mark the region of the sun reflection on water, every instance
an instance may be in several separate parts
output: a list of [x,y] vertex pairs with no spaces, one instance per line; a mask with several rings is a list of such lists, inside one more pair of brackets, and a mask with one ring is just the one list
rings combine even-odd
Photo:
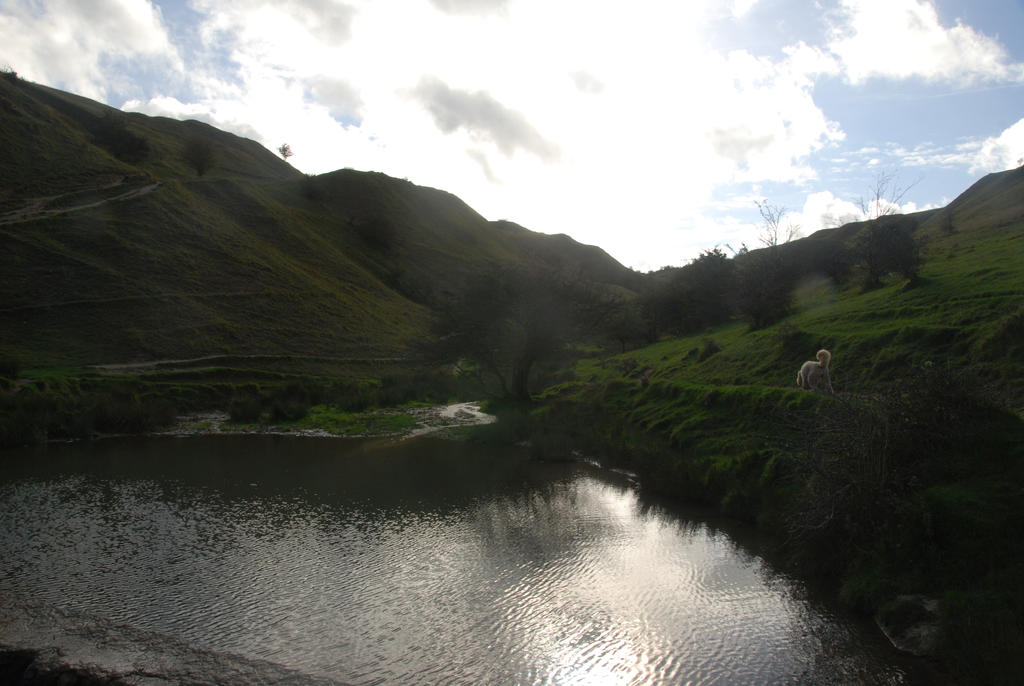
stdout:
[[[270,660],[307,673],[353,684],[606,684],[903,683],[901,672],[865,650],[850,628],[806,600],[794,586],[716,527],[650,504],[625,483],[581,465],[541,465],[469,455],[457,458],[440,448],[437,456],[297,454],[288,463],[269,450],[259,480],[242,472],[237,488],[224,486],[223,478],[202,481],[199,469],[157,479],[144,475],[73,476],[64,473],[0,484],[0,590],[14,590],[221,650]],[[146,456],[166,471],[184,460],[169,448],[166,458]],[[459,484],[438,479],[441,473],[472,476]],[[391,474],[404,474],[402,482],[379,483]]]

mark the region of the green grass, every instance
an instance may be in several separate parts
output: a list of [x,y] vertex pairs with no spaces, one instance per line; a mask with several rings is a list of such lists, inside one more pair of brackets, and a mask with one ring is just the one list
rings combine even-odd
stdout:
[[[50,207],[69,207],[118,195],[120,188],[157,182],[160,187],[146,195],[67,213],[1,225],[0,281],[0,356],[15,356],[26,366],[81,365],[199,357],[213,354],[321,358],[411,358],[428,335],[435,315],[470,276],[510,266],[546,264],[586,273],[616,289],[639,278],[596,248],[523,230],[507,230],[487,221],[455,196],[380,174],[342,170],[309,179],[258,144],[200,123],[118,113],[96,102],[6,76],[0,80],[0,97],[12,106],[0,108],[0,140],[5,147],[0,176],[9,192],[0,202],[0,213],[51,195]],[[115,158],[95,134],[98,121],[116,114],[130,133],[148,141],[149,155],[130,162]],[[217,163],[201,178],[183,159],[185,143],[198,135],[217,150]]]
[[286,426],[297,429],[316,429],[323,430],[335,435],[350,436],[397,435],[405,433],[417,427],[418,423],[414,417],[401,412],[364,412],[356,413],[346,412],[335,406],[325,405],[311,407],[308,415],[302,419]]
[[[541,449],[557,453],[578,449],[639,472],[644,485],[754,521],[778,535],[781,546],[803,573],[830,579],[845,601],[870,613],[902,593],[923,593],[943,600],[943,662],[960,683],[1013,683],[1023,668],[1020,649],[1024,641],[1024,599],[1019,582],[1024,565],[1024,545],[1019,536],[1024,514],[1024,221],[1018,198],[1016,214],[999,205],[999,223],[989,224],[975,203],[954,233],[926,231],[925,261],[916,282],[894,279],[865,292],[855,278],[842,286],[817,278],[799,287],[791,315],[759,331],[740,321],[617,355],[580,360],[569,374],[538,397],[543,406],[532,414],[532,431]],[[832,375],[836,398],[796,390],[795,371],[822,346],[833,352]]]

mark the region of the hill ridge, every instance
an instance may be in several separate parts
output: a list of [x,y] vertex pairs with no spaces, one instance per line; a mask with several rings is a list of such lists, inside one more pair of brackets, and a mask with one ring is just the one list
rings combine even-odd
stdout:
[[408,351],[429,336],[431,324],[450,297],[476,276],[525,265],[590,274],[599,289],[626,287],[635,275],[599,248],[566,243],[526,230],[515,236],[503,234],[456,195],[378,173],[342,169],[316,176],[306,176],[257,143],[194,120],[183,121],[123,112],[79,96],[4,75],[0,80],[0,140],[8,153],[0,162],[0,237],[6,249],[0,258],[3,337],[0,352],[36,364],[91,364],[147,357],[157,359],[233,353],[355,354]]

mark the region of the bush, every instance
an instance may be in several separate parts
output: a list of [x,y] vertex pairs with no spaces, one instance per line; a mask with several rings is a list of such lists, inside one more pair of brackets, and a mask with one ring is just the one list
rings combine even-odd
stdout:
[[323,389],[311,380],[289,382],[286,386],[274,392],[270,400],[270,414],[272,420],[285,422],[296,421],[305,417],[308,413],[311,406],[322,401],[323,397]]
[[923,549],[930,544],[927,535],[908,544],[927,518],[918,495],[932,485],[963,479],[979,473],[983,467],[978,458],[989,444],[989,427],[1006,415],[987,392],[963,373],[926,365],[910,378],[894,381],[889,392],[870,401],[837,399],[789,432],[803,443],[790,445],[789,476],[801,493],[789,511],[787,527],[794,554],[826,574],[841,574],[865,551],[885,549],[887,558],[901,546],[904,553],[914,552],[905,562],[912,567],[922,559],[938,556],[939,551]]
[[146,139],[131,132],[128,128],[128,116],[118,111],[108,111],[96,124],[93,128],[95,142],[106,149],[119,159],[131,163],[137,163],[146,159],[150,153],[149,143]]
[[262,401],[257,397],[249,395],[236,397],[231,402],[229,408],[230,421],[237,423],[256,423],[260,421],[262,414]]
[[894,273],[911,280],[916,279],[922,262],[919,243],[914,236],[918,221],[910,217],[900,216],[886,216],[869,223],[858,235],[855,250],[860,264],[864,270],[864,288],[874,288],[880,285],[882,277]]
[[271,403],[270,415],[272,420],[282,422],[286,422],[297,421],[305,417],[309,412],[310,406],[308,403],[296,398],[276,398]]
[[781,251],[774,247],[741,255],[736,258],[735,302],[737,311],[747,319],[753,329],[763,328],[783,318],[788,312],[791,306],[793,285],[791,276],[782,259]]
[[[74,425],[78,434],[90,428],[102,433],[120,434],[124,433],[131,434],[143,433],[172,424],[176,417],[175,407],[168,401],[160,398],[140,397],[135,394],[116,390],[110,393],[104,393],[85,398],[80,406],[74,409],[68,419],[78,421],[69,421],[64,428],[65,432]],[[81,435],[72,435],[81,438],[88,437]]]
[[172,424],[177,414],[175,406],[168,400],[153,396],[140,396],[132,388],[120,386],[87,392],[75,387],[48,388],[43,384],[26,386],[16,393],[0,397],[0,448],[44,442],[50,439],[89,439],[97,432],[111,434],[132,433],[144,433]]

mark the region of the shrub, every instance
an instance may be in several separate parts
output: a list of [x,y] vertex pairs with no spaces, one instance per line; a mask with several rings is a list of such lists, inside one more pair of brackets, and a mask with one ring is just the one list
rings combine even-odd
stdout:
[[256,423],[260,421],[262,414],[262,403],[259,398],[251,395],[239,396],[232,399],[229,408],[230,421],[238,423]]
[[910,280],[916,279],[922,262],[919,244],[914,236],[918,221],[910,217],[900,216],[886,216],[869,223],[857,236],[855,252],[864,271],[864,288],[873,288],[880,285],[882,277],[892,273],[896,273]]
[[308,413],[311,406],[320,402],[323,398],[323,390],[313,380],[291,381],[282,388],[275,391],[270,398],[270,411],[271,419],[275,421],[296,421],[305,417]]
[[173,423],[176,417],[174,405],[162,398],[143,397],[115,389],[112,393],[101,393],[91,397],[84,398],[81,404],[72,411],[71,420],[78,418],[75,422],[68,421],[65,430],[73,425],[80,434],[90,428],[103,433],[126,433],[131,434],[144,433]]
[[309,403],[298,399],[292,398],[276,398],[271,403],[270,415],[272,420],[277,421],[283,421],[287,422],[300,420],[308,414],[310,407]]
[[769,248],[744,254],[736,258],[735,302],[737,311],[749,321],[753,329],[763,328],[783,318],[789,311],[792,299],[792,278],[782,259],[781,253],[778,248]]
[[128,128],[128,116],[118,111],[108,111],[93,127],[94,141],[106,149],[119,159],[132,163],[140,162],[146,159],[150,153],[149,143],[146,139],[131,132]]
[[873,550],[891,561],[895,554],[907,556],[902,561],[910,569],[925,559],[941,559],[938,543],[927,535],[927,508],[919,495],[932,485],[953,482],[981,473],[985,467],[979,458],[998,459],[999,450],[991,450],[992,426],[1007,416],[988,391],[964,373],[927,365],[908,378],[895,380],[887,393],[870,400],[835,399],[791,428],[792,443],[788,461],[788,476],[800,493],[789,511],[786,523],[794,555],[824,575],[841,574]]

